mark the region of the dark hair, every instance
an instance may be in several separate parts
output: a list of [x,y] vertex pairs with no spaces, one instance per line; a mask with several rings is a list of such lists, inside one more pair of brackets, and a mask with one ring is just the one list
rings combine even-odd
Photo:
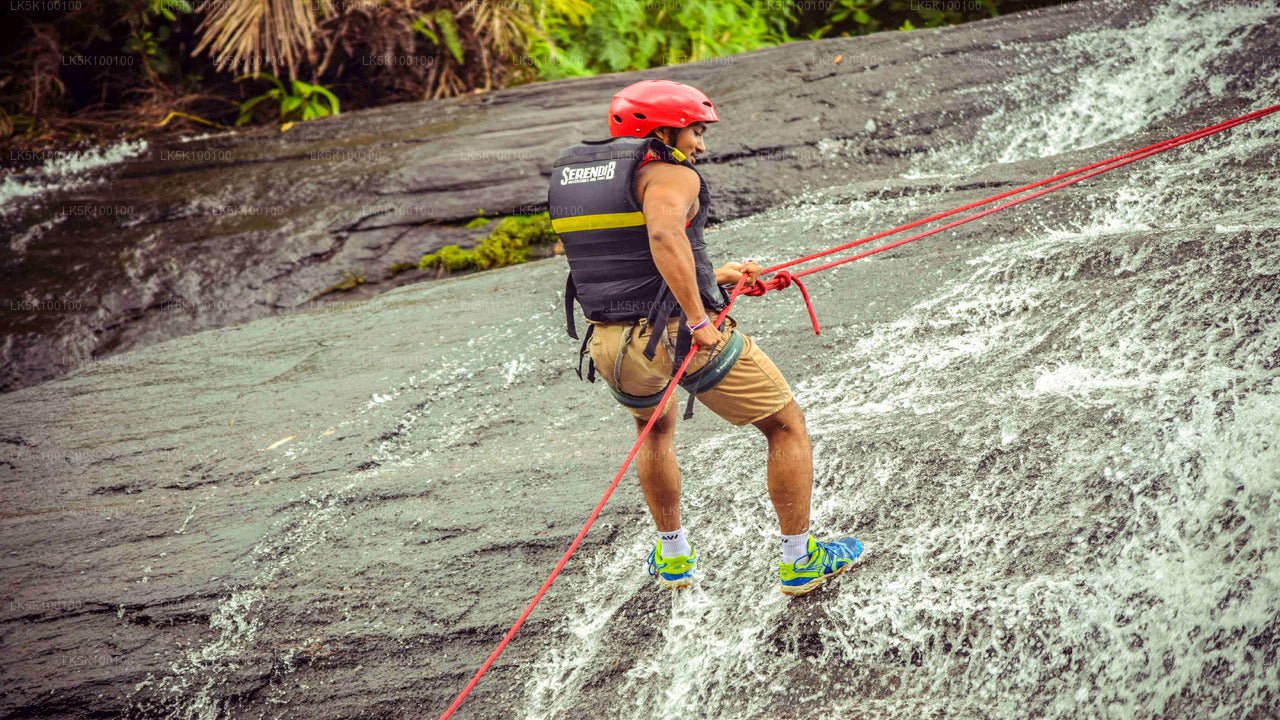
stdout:
[[663,140],[658,131],[667,130],[671,131],[674,135],[673,139],[678,138],[681,128],[676,128],[672,126],[661,126],[650,131],[650,133],[645,137],[652,137]]

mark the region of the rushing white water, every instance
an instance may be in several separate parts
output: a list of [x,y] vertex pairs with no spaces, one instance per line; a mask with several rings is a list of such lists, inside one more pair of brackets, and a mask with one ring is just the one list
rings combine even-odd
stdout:
[[1214,103],[1229,94],[1259,98],[1252,110],[1271,105],[1280,94],[1280,78],[1264,75],[1246,80],[1230,70],[1231,59],[1280,20],[1280,5],[1264,1],[1226,4],[1181,0],[1148,10],[1135,5],[1135,13],[1152,12],[1151,17],[1127,28],[1078,33],[1055,45],[1051,56],[1043,57],[1025,73],[1011,77],[1006,96],[992,100],[998,104],[970,144],[940,148],[911,175],[964,173],[994,162],[1007,163],[1083,149],[1128,136],[1162,120]]
[[55,153],[37,169],[21,172],[7,171],[0,180],[0,214],[5,214],[12,210],[15,201],[40,195],[54,190],[74,188],[103,180],[88,171],[138,156],[145,152],[148,146],[145,140],[120,142],[105,148],[93,148],[80,152],[68,151]]
[[[564,590],[581,604],[527,685],[524,717],[685,718],[1156,717],[1271,718],[1280,706],[1280,560],[1280,236],[1275,222],[1280,173],[1280,121],[1270,118],[1200,143],[1195,152],[1160,156],[1126,168],[1122,189],[1088,198],[1070,218],[1023,229],[968,260],[973,271],[847,347],[824,371],[791,379],[815,444],[814,528],[827,537],[856,533],[868,542],[870,561],[816,597],[790,603],[776,590],[776,525],[764,492],[764,469],[740,467],[760,442],[745,431],[729,429],[683,452],[680,463],[718,481],[687,479],[682,515],[703,560],[697,589],[662,593],[641,570],[653,531],[636,527]],[[1141,27],[1074,36],[1063,50],[1091,53],[1068,66],[1082,68],[1067,97],[1034,107],[1036,76],[1013,83],[1020,108],[997,115],[973,149],[931,157],[920,172],[960,179],[965,168],[1055,154],[1120,138],[1215,96],[1222,86],[1192,72],[1227,58],[1255,28],[1278,17],[1273,5],[1162,7]],[[846,241],[920,213],[902,199],[833,203],[823,195],[751,220],[756,233],[789,238],[817,229]]]
[[[1269,118],[1073,188],[1074,206],[1051,221],[1004,222],[984,246],[958,258],[965,274],[918,297],[900,317],[855,336],[835,314],[822,318],[836,349],[789,379],[807,416],[815,453],[814,529],[824,538],[855,534],[867,541],[870,561],[813,596],[791,602],[776,591],[776,523],[763,487],[762,440],[750,429],[711,430],[679,449],[686,472],[683,517],[703,560],[698,588],[665,593],[642,570],[654,534],[646,522],[624,527],[605,551],[580,553],[553,591],[573,605],[512,705],[466,705],[459,717],[612,718],[1247,717],[1272,717],[1280,706],[1277,621],[1280,469],[1280,244],[1275,221],[1280,172],[1280,118]],[[566,368],[561,305],[538,284],[530,304],[474,331],[463,352],[433,357],[406,377],[392,373],[337,431],[379,430],[370,469],[295,487],[250,555],[251,568],[212,613],[209,632],[135,687],[130,711],[137,717],[202,718],[305,715],[299,701],[326,691],[301,651],[319,621],[278,585],[344,583],[314,568],[345,552],[387,516],[356,518],[350,506],[369,488],[412,475],[415,490],[471,471],[494,451],[459,452],[494,424],[530,422],[526,400]],[[787,207],[714,228],[710,237],[737,258],[751,237],[781,238],[757,258],[768,263],[862,236],[946,206],[971,169],[1116,141],[1228,94],[1253,93],[1259,108],[1280,84],[1265,73],[1249,88],[1196,77],[1196,62],[1210,74],[1278,14],[1265,4],[1156,7],[1127,30],[1079,33],[1061,44],[1067,73],[1014,76],[972,146],[950,148],[924,159],[892,199],[853,185],[813,194]],[[364,607],[327,615],[325,635],[363,638],[394,666],[416,630],[384,632],[390,612]],[[414,608],[422,591],[407,573],[377,589],[383,608]],[[289,461],[318,449],[321,439],[301,437],[286,445],[264,482],[289,478]],[[272,680],[259,694],[268,712],[247,712],[238,680],[266,667]],[[597,384],[601,424],[630,424]],[[843,139],[821,147],[856,168],[858,150]],[[550,411],[543,417],[546,434],[582,428]],[[370,302],[375,306],[423,300],[392,292]],[[838,272],[813,276],[811,288],[829,291]],[[431,646],[415,645],[410,655],[434,662]],[[509,478],[512,493],[532,490],[526,478]],[[363,559],[334,572],[364,572]],[[394,543],[366,547],[380,558]]]

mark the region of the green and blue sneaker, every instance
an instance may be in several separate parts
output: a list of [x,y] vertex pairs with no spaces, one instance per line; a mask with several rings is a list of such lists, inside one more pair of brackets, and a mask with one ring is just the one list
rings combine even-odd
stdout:
[[691,545],[689,555],[666,558],[661,555],[661,542],[659,541],[654,550],[648,555],[648,573],[656,576],[663,587],[670,589],[689,588],[693,583],[696,564],[696,552]]
[[825,581],[860,563],[863,557],[863,545],[861,541],[852,537],[828,543],[819,543],[811,536],[808,540],[808,553],[792,563],[780,562],[779,566],[781,579],[780,588],[782,593],[793,596],[802,595],[812,591]]

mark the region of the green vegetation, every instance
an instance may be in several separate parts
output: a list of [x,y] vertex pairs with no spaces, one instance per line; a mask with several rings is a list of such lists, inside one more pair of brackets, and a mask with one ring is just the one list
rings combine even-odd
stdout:
[[419,268],[423,269],[438,268],[446,272],[454,272],[466,269],[474,269],[478,267],[477,256],[474,251],[464,250],[456,245],[448,245],[433,253],[425,255],[420,262]]
[[968,0],[964,2],[922,2],[918,0],[834,0],[828,10],[809,13],[797,20],[796,32],[807,39],[840,35],[862,35],[891,29],[906,30],[952,25],[999,15],[1002,7],[1008,12],[1057,3],[1047,2],[1013,2],[998,0]]
[[327,88],[293,79],[288,90],[276,77],[263,73],[258,73],[253,75],[243,76],[237,80],[252,79],[264,80],[273,83],[275,87],[240,104],[240,115],[236,125],[242,125],[252,118],[254,107],[264,100],[276,100],[279,105],[278,119],[283,122],[291,122],[339,114],[339,101]]
[[[227,0],[197,3],[179,0],[49,0],[66,6],[56,10],[18,9],[0,31],[0,142],[28,150],[62,146],[88,140],[260,122],[290,122],[338,114],[340,104],[348,109],[482,92],[534,81],[702,61],[789,41],[953,24],[1068,0],[968,0],[964,2],[907,0],[601,0]],[[274,86],[259,93],[246,76]]]
[[529,216],[519,215],[505,217],[489,235],[478,240],[475,249],[466,250],[454,245],[445,246],[438,251],[424,256],[419,264],[422,269],[437,268],[441,274],[473,269],[483,270],[527,262],[535,249],[548,249],[559,239],[551,227],[550,219],[547,213]]
[[581,16],[574,14],[551,15],[546,19],[545,36],[536,38],[531,56],[542,78],[547,79],[625,71],[703,60],[771,46],[790,40],[787,30],[795,18],[790,3],[744,0],[707,0],[676,5],[668,2],[645,2],[641,0],[623,0],[622,2],[594,3],[591,11]]
[[350,290],[365,282],[364,274],[360,274],[345,272],[345,279],[325,290],[323,294],[334,292]]

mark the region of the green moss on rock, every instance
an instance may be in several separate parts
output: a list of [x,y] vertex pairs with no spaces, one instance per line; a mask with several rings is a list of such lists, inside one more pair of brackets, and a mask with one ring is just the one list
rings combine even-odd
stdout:
[[509,216],[500,221],[489,235],[478,240],[475,249],[465,250],[455,245],[445,246],[438,251],[424,256],[419,264],[420,269],[437,268],[444,272],[454,272],[470,269],[484,270],[527,262],[530,258],[531,249],[553,245],[559,239],[552,229],[549,217],[546,213],[536,215],[521,215]]
[[364,274],[358,274],[347,272],[345,274],[346,278],[327,289],[321,294],[350,290],[365,282]]

